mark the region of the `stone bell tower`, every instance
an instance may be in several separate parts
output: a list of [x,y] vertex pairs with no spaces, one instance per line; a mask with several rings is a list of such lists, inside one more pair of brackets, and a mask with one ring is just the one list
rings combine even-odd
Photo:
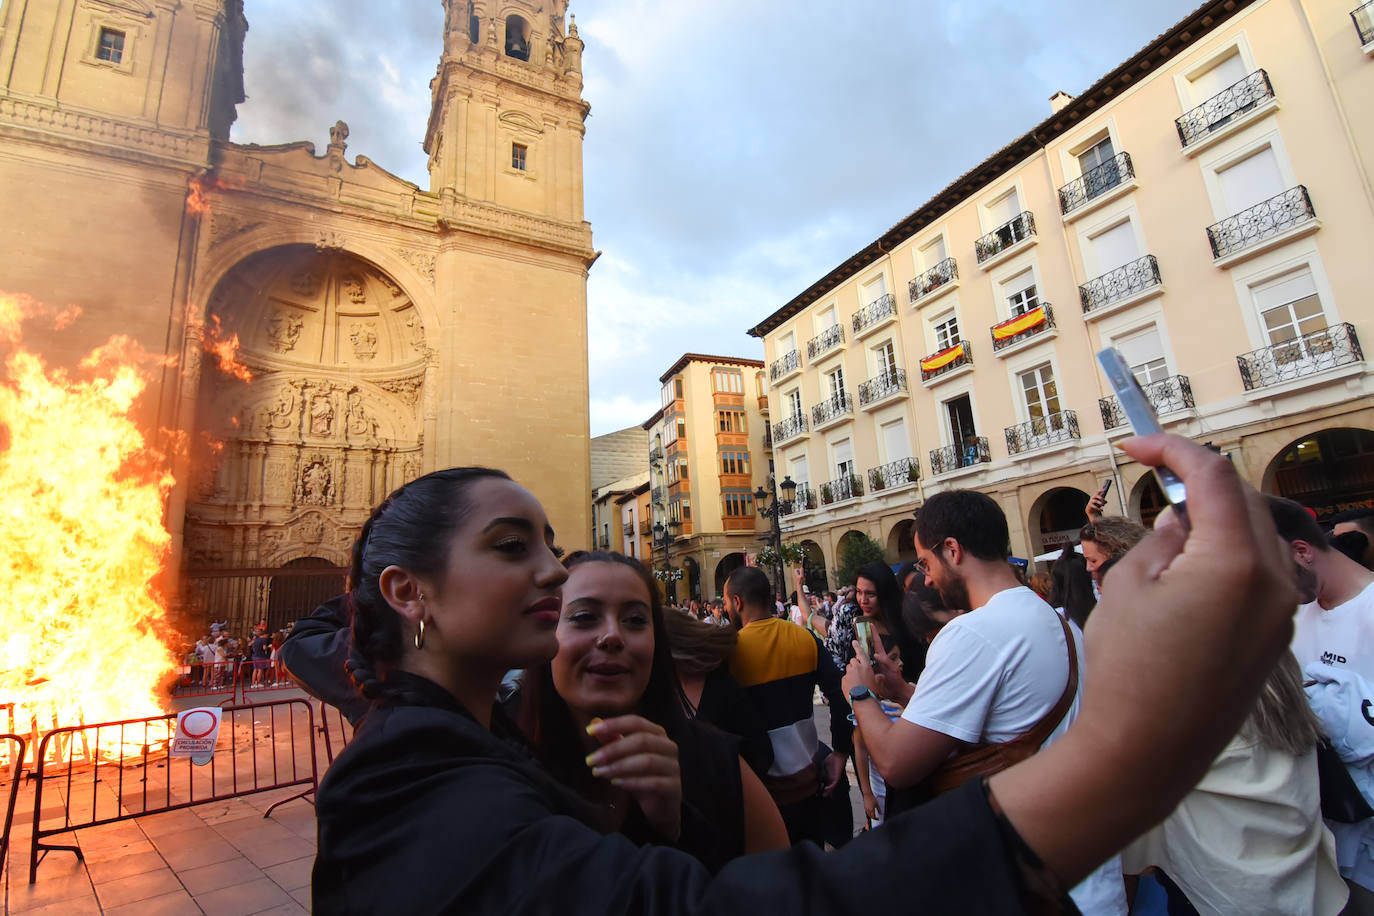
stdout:
[[580,223],[583,218],[582,152],[583,123],[591,107],[581,99],[583,42],[579,39],[575,20],[565,28],[566,0],[509,0],[498,7],[492,0],[444,0],[446,12],[444,53],[432,87],[432,106],[424,148],[429,155],[430,189],[448,199],[457,198],[535,214],[563,222]]
[[564,539],[588,530],[590,492],[586,294],[588,271],[595,258],[590,227],[584,220],[582,142],[589,105],[581,99],[583,46],[573,20],[564,25],[567,0],[445,0],[444,50],[432,85],[432,107],[423,148],[429,153],[430,198],[436,202],[438,231],[434,283],[442,306],[435,459],[439,466],[494,462],[535,492]]

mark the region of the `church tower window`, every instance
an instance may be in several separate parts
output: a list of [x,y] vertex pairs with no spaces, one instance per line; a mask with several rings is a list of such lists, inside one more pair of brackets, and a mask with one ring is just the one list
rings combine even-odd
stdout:
[[102,27],[100,31],[98,44],[95,58],[117,64],[122,62],[125,39],[125,33],[114,29]]
[[530,46],[531,30],[529,25],[522,17],[513,14],[506,19],[505,52],[507,56],[524,61],[528,61],[530,57]]

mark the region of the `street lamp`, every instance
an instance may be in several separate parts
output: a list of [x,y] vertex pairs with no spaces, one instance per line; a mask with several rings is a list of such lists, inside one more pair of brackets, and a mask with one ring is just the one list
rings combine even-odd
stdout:
[[[661,549],[663,553],[665,575],[671,572],[671,545],[680,531],[681,524],[678,520],[669,519],[666,526],[663,521],[656,522],[653,527],[655,550]],[[676,600],[676,586],[674,582],[670,596],[671,600]],[[665,579],[665,592],[667,589],[669,580]]]
[[760,486],[754,495],[757,510],[761,516],[771,520],[771,540],[775,557],[775,566],[776,586],[785,592],[785,588],[782,555],[782,537],[779,517],[789,514],[793,511],[797,485],[789,476],[785,476],[780,486],[782,491],[782,500],[777,499],[777,484],[774,475],[769,475],[769,486],[772,492]]

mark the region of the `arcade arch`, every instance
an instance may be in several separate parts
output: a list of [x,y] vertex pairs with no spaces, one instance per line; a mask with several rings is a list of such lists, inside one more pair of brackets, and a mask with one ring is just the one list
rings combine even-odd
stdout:
[[1317,431],[1293,440],[1274,457],[1266,468],[1263,480],[1263,491],[1293,499],[1314,510],[1322,521],[1345,509],[1374,507],[1374,431],[1360,428],[1339,427]]
[[1035,500],[1029,513],[1027,529],[1031,539],[1032,554],[1036,556],[1078,541],[1078,532],[1086,521],[1086,508],[1090,495],[1074,487],[1056,487],[1047,491]]

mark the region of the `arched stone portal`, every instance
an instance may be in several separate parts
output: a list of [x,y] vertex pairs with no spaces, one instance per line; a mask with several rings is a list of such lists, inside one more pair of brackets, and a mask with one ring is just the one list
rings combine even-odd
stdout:
[[745,565],[745,556],[743,552],[733,552],[726,555],[717,563],[714,574],[714,593],[708,597],[714,597],[723,595],[725,583],[729,576],[737,569]]
[[1356,428],[1334,428],[1313,433],[1292,442],[1271,461],[1264,474],[1264,491],[1293,499],[1314,510],[1322,521],[1345,509],[1374,507],[1374,431]]
[[269,633],[282,629],[289,623],[308,616],[323,602],[342,593],[346,586],[347,570],[322,557],[306,556],[289,561],[283,565],[281,573],[272,577],[269,586],[266,620]]
[[804,581],[814,595],[830,589],[825,557],[822,548],[815,540],[804,540],[799,543],[803,551],[803,564]]
[[914,519],[903,519],[892,528],[887,537],[886,554],[889,563],[896,564],[917,561],[917,556],[914,544]]
[[1155,519],[1168,504],[1163,492],[1153,474],[1147,471],[1136,484],[1128,502],[1132,515],[1147,529],[1153,528]]
[[1028,521],[1031,534],[1033,555],[1039,555],[1077,541],[1079,531],[1086,521],[1086,509],[1090,496],[1077,488],[1065,487],[1056,487],[1041,495],[1032,506]]
[[253,375],[247,382],[212,368],[208,356],[202,366],[191,440],[193,452],[185,522],[187,575],[206,569],[268,570],[304,556],[319,557],[334,566],[345,566],[352,541],[371,510],[388,492],[422,473],[423,405],[430,354],[420,313],[398,283],[370,263],[347,252],[293,244],[260,252],[244,259],[221,279],[209,301],[207,323],[221,325],[220,337],[238,336],[238,359]]
[[685,556],[682,562],[683,576],[682,582],[684,587],[682,594],[682,600],[701,599],[701,567],[695,558],[691,556]]

